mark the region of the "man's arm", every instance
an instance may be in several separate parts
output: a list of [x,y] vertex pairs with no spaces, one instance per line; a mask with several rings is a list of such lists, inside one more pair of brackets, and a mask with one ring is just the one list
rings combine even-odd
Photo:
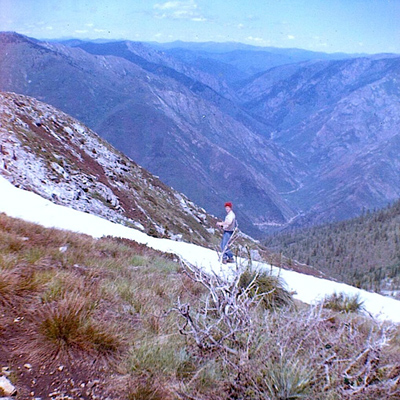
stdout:
[[219,221],[221,222],[217,222],[217,226],[219,226],[225,229],[228,225],[229,227],[229,223],[228,223],[225,221]]

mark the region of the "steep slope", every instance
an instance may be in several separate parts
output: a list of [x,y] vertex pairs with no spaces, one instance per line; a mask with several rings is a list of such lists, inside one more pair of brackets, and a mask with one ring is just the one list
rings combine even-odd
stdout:
[[197,69],[206,73],[210,73],[226,83],[233,88],[236,83],[248,78],[248,74],[228,62],[218,60],[214,57],[209,55],[209,53],[202,51],[195,51],[188,49],[178,47],[165,50],[165,53],[185,63],[192,65]]
[[167,55],[163,52],[156,51],[141,43],[126,41],[121,42],[99,43],[85,42],[75,46],[95,55],[110,56],[114,56],[126,59],[144,70],[153,74],[160,79],[172,80],[196,96],[210,103],[219,109],[223,113],[236,120],[252,131],[260,133],[265,133],[267,127],[256,119],[241,109],[238,105],[238,99],[234,91],[228,87],[224,80],[214,74],[210,71],[204,72],[195,68],[189,63],[184,63]]
[[341,281],[367,290],[379,292],[400,298],[400,200],[383,209],[372,212],[366,212],[362,215],[353,219],[296,230],[284,232],[267,238],[265,244],[274,251],[280,251],[293,259],[313,265],[327,274]]
[[[117,148],[153,173],[158,174],[165,183],[184,193],[198,204],[217,215],[221,213],[221,203],[229,199],[236,203],[242,229],[250,233],[257,233],[256,224],[269,223],[285,223],[297,214],[295,207],[289,207],[278,192],[293,190],[296,184],[296,176],[303,174],[301,164],[289,153],[254,132],[244,123],[234,115],[223,112],[218,103],[221,96],[202,83],[187,84],[164,73],[158,74],[121,57],[92,55],[78,48],[38,42],[16,34],[2,34],[0,44],[0,88],[33,96],[57,107],[84,122]],[[204,92],[215,93],[215,98],[204,96]]]
[[66,205],[78,210],[101,216],[112,221],[135,227],[150,234],[178,239],[182,238],[208,246],[216,239],[214,235],[215,218],[209,215],[181,194],[169,188],[158,179],[117,151],[88,128],[69,116],[54,108],[29,97],[10,93],[0,93],[0,173],[15,185],[34,192],[58,204]]
[[246,101],[245,108],[276,128],[270,135],[276,143],[286,148],[308,167],[308,176],[299,182],[298,190],[285,194],[290,204],[299,203],[304,210],[308,210],[307,219],[312,222],[319,220],[333,220],[349,218],[360,214],[363,208],[381,207],[400,197],[400,166],[398,156],[400,148],[400,58],[392,55],[383,55],[373,57],[331,62],[316,62],[284,67],[281,79],[279,75],[282,69],[274,69],[262,75],[242,89],[241,94]]
[[[392,324],[400,321],[398,301],[340,284],[284,271],[275,271],[287,282],[297,299],[319,303],[327,294],[345,292],[347,300],[356,297],[370,314],[366,317],[352,312],[340,313],[316,307],[286,307],[277,312],[263,312],[259,307],[251,314],[256,299],[243,290],[236,302],[233,295],[238,289],[228,282],[220,289],[213,292],[232,299],[233,305],[248,317],[238,341],[229,334],[229,354],[234,354],[233,358],[221,357],[221,352],[197,347],[194,336],[178,334],[181,326],[174,312],[190,309],[194,322],[205,319],[196,305],[224,279],[207,281],[208,292],[176,263],[150,251],[136,242],[140,236],[145,237],[143,242],[155,247],[169,243],[196,260],[209,258],[202,266],[207,270],[210,266],[209,250],[197,246],[156,239],[84,213],[51,204],[39,197],[13,187],[0,176],[0,190],[7,202],[0,202],[0,211],[29,221],[34,220],[35,225],[0,214],[0,239],[3,261],[8,267],[2,271],[0,358],[4,376],[8,376],[18,391],[17,399],[38,398],[75,398],[119,400],[133,398],[148,398],[150,393],[163,400],[186,398],[225,400],[232,397],[232,382],[238,379],[238,364],[254,373],[239,386],[235,384],[234,398],[249,398],[249,382],[259,382],[267,360],[278,360],[270,366],[272,371],[281,371],[283,363],[293,365],[293,354],[299,353],[295,360],[313,372],[313,380],[303,379],[310,388],[307,399],[328,398],[349,398],[366,399],[396,399],[399,392],[399,339],[388,335],[397,333]],[[282,304],[279,300],[287,291],[281,280],[271,282],[276,291],[268,293],[268,306],[275,310]],[[263,337],[262,343],[240,364],[236,355],[249,342],[257,341],[259,336]],[[218,326],[230,333],[238,323],[227,324],[227,329],[219,322],[224,316],[218,309],[208,320],[206,327]],[[350,393],[348,382],[342,378],[348,375],[349,368],[356,373],[357,382],[371,382],[361,394],[359,384]],[[334,384],[326,386],[327,358],[335,365],[335,372],[329,375]],[[49,208],[61,224],[49,224],[63,230],[47,229]],[[118,236],[97,240],[64,229],[83,231],[92,236]],[[277,343],[284,348],[282,357],[276,356]],[[194,374],[201,376],[207,369],[212,371],[202,379],[193,379]],[[266,281],[256,280],[251,283],[258,289]],[[275,375],[265,376],[273,386],[276,382]],[[62,215],[66,212],[73,223],[73,228]],[[226,301],[222,305],[226,315],[233,307],[225,307]],[[259,398],[272,398],[265,390]],[[215,269],[216,276],[222,272],[218,263]],[[379,379],[374,379],[374,369],[379,371]],[[215,369],[224,370],[224,375],[214,373]],[[237,304],[245,298],[246,306]],[[393,321],[382,324],[382,318]],[[366,359],[369,348],[372,355]]]
[[164,53],[155,50],[145,44],[139,42],[125,41],[118,42],[100,43],[86,42],[80,43],[72,47],[78,47],[91,54],[104,55],[112,55],[124,58],[143,68],[145,70],[153,73],[157,75],[162,75],[180,81],[185,85],[191,87],[199,92],[210,91],[210,89],[226,98],[235,99],[235,94],[223,80],[219,79],[207,71],[205,72],[193,67],[191,63],[180,62],[177,58],[171,57]]

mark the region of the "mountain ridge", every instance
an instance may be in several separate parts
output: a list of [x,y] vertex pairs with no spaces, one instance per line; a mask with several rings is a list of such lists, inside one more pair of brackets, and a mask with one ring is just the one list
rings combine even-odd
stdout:
[[[376,207],[382,207],[400,197],[400,193],[397,189],[400,178],[397,172],[398,161],[394,153],[398,146],[398,130],[400,126],[398,98],[400,93],[398,81],[399,73],[400,57],[381,57],[329,62],[320,62],[293,67],[283,79],[274,84],[274,70],[256,78],[266,82],[252,83],[248,86],[248,96],[254,99],[247,103],[250,109],[276,128],[271,134],[275,143],[284,146],[302,162],[308,165],[309,174],[296,191],[291,192],[292,201],[299,201],[306,207],[314,207],[315,215],[321,215],[324,198],[327,205],[326,219],[330,220],[352,218],[364,209],[370,209],[372,204]],[[266,88],[258,95],[256,90],[257,86]],[[342,210],[333,210],[341,202],[344,206]],[[309,201],[311,193],[314,204]]]
[[[14,59],[0,58],[3,69],[7,71],[8,79],[0,77],[0,87],[39,98],[71,114],[98,132],[110,143],[122,150],[141,165],[162,178],[169,185],[186,194],[214,214],[219,213],[220,205],[228,198],[238,205],[237,210],[241,217],[243,230],[254,231],[253,223],[263,209],[271,210],[267,218],[283,222],[295,214],[279,196],[272,179],[282,185],[291,187],[291,174],[281,175],[291,165],[281,166],[278,179],[275,163],[265,163],[268,155],[280,164],[283,160],[279,155],[283,150],[264,140],[233,117],[222,113],[218,106],[174,80],[159,77],[120,57],[91,55],[81,50],[53,44],[45,44],[47,59],[35,50],[31,53],[29,42],[23,42],[21,46],[0,49],[9,53]],[[230,188],[224,176],[237,177],[235,192]],[[256,193],[257,197],[254,207],[250,205],[247,194],[250,190]],[[256,159],[256,169],[247,161]],[[31,68],[32,63],[42,68]],[[19,64],[19,68],[12,68],[15,63]],[[50,90],[55,84],[57,90]],[[155,157],[154,151],[162,157]],[[75,93],[81,94],[75,99]],[[47,53],[51,49],[54,53]]]
[[[113,145],[163,180],[214,214],[218,214],[222,203],[228,199],[234,201],[243,230],[255,236],[290,225],[312,224],[321,220],[331,221],[354,217],[364,209],[382,207],[399,196],[400,176],[396,171],[397,159],[393,150],[397,148],[399,88],[397,83],[399,56],[382,55],[336,60],[312,60],[271,68],[243,82],[230,85],[221,78],[220,87],[228,85],[235,96],[225,97],[214,84],[218,71],[198,71],[191,65],[137,43],[121,42],[136,58],[132,61],[117,55],[90,54],[79,48],[43,43],[34,48],[21,37],[22,45],[1,45],[0,51],[9,56],[0,58],[1,66],[8,78],[0,77],[0,88],[30,95],[55,105],[87,124]],[[108,48],[110,53],[122,44],[90,44],[93,50]]]

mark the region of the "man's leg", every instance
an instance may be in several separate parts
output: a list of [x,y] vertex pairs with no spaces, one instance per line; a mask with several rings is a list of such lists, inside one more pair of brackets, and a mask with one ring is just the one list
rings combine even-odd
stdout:
[[221,250],[223,253],[223,259],[233,258],[233,255],[229,248],[228,244],[230,239],[232,235],[232,232],[228,232],[226,230],[223,234],[223,235],[221,243]]

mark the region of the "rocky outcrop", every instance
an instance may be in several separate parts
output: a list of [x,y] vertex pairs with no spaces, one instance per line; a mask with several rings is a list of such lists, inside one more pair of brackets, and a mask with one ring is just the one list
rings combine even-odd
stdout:
[[15,387],[8,378],[4,376],[0,376],[0,393],[5,395],[8,396],[12,396],[16,395],[17,391],[17,390]]
[[209,244],[214,233],[215,219],[183,195],[166,186],[157,178],[116,150],[83,124],[54,108],[29,97],[10,93],[0,93],[0,173],[16,186],[32,191],[54,202],[103,217],[112,221],[122,223],[161,237],[182,238],[204,244]]

